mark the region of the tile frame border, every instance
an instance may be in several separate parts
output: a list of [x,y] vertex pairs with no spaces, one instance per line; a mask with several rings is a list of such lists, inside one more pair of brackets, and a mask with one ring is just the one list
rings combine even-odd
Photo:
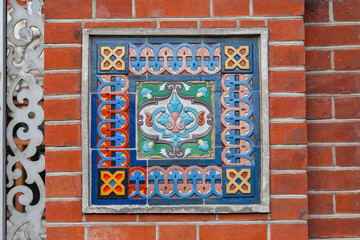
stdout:
[[[247,28],[239,29],[231,28],[193,29],[173,28],[175,29],[128,29],[110,28],[108,29],[83,29],[82,52],[82,76],[81,105],[82,161],[82,209],[83,213],[124,213],[128,214],[153,213],[236,213],[267,213],[270,211],[269,160],[269,110],[268,77],[268,28]],[[88,97],[89,93],[90,60],[89,56],[91,56],[90,39],[93,36],[110,36],[175,36],[179,37],[186,36],[198,36],[221,37],[227,36],[236,37],[252,36],[259,38],[259,69],[259,82],[261,94],[260,105],[261,110],[260,119],[261,153],[261,175],[260,204],[255,204],[212,205],[173,205],[151,206],[125,205],[91,205],[90,200],[90,176],[89,129],[89,101]]]

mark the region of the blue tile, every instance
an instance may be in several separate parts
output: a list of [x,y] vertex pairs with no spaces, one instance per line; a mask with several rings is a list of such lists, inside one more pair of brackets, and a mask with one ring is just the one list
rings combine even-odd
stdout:
[[[90,123],[91,129],[90,133],[91,159],[91,203],[101,205],[168,205],[245,204],[255,204],[260,202],[261,153],[260,140],[260,100],[258,39],[234,37],[222,38],[186,38],[142,37],[136,38],[122,37],[100,38],[94,37],[91,44],[92,52],[90,62],[91,66],[90,101]],[[137,148],[136,83],[148,81],[158,82],[177,81],[214,81],[214,109],[215,113],[214,124],[215,149],[214,157],[209,158],[171,159],[138,159]],[[126,187],[129,192],[129,169],[133,167],[168,166],[200,166],[204,168],[208,166],[218,166],[223,172],[223,177],[216,180],[221,182],[224,193],[210,192],[209,196],[203,195],[180,197],[161,198],[156,195],[148,199],[129,199],[129,196],[99,196],[99,188],[101,184],[97,165],[98,157],[106,162],[111,172],[117,169],[126,169],[127,175]],[[108,159],[97,155],[97,148],[98,135],[97,131],[98,119],[98,97],[97,93],[99,84],[97,78],[99,73],[108,75],[121,74],[127,75],[129,80],[129,133],[129,149],[110,149],[112,155]],[[193,55],[187,59],[187,65],[205,64],[209,69],[217,65],[217,57],[212,54],[212,49],[221,46],[222,71],[215,74],[207,74],[203,72],[196,75],[190,74],[185,71],[177,75],[173,75],[166,73],[159,75],[154,75],[147,73],[140,75],[129,73],[129,47],[137,48],[143,44],[150,46],[157,51],[159,45],[171,47],[176,52],[179,47],[175,45],[187,46],[194,50],[201,46],[210,49],[210,56],[204,59],[204,63]],[[221,73],[252,73],[252,86],[245,82],[250,91],[249,96],[241,99],[233,92],[229,94],[232,99],[229,103],[230,107],[238,108],[240,102],[247,102],[250,107],[250,111],[247,116],[241,117],[231,112],[233,121],[227,122],[231,125],[236,125],[236,121],[249,121],[249,117],[253,117],[249,134],[243,137],[235,132],[230,133],[234,139],[232,149],[235,158],[244,157],[237,154],[233,151],[238,147],[237,141],[242,139],[249,142],[251,148],[246,157],[254,160],[250,166],[238,165],[223,165],[222,158],[223,147],[221,137],[223,129],[221,121],[221,97],[222,93],[221,78]],[[108,46],[113,49],[117,46],[126,46],[126,71],[105,71],[101,72],[99,68],[102,60],[99,52],[100,46]],[[249,59],[251,68],[247,71],[238,69],[225,71],[224,66],[225,57],[223,49],[224,45],[237,47],[241,45],[250,47]],[[242,169],[250,169],[252,175],[249,181],[251,185],[251,194],[244,194],[239,191],[234,194],[226,194],[226,185],[229,181],[225,176],[226,169],[234,169],[238,171]],[[122,166],[117,154],[125,150],[129,152],[130,161],[129,166]],[[162,61],[155,53],[155,57],[151,60],[154,65],[157,60],[161,67]],[[110,83],[112,91],[116,92],[121,91],[114,84]],[[144,65],[144,60],[139,57],[136,61]],[[199,44],[195,46],[186,44],[186,42]],[[172,60],[177,63],[178,59]]]

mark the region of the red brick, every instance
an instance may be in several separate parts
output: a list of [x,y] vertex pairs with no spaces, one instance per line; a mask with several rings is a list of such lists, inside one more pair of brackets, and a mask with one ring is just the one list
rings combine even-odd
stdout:
[[45,23],[45,27],[44,42],[47,43],[81,43],[82,39],[81,27],[81,23]]
[[303,240],[308,239],[308,233],[307,224],[271,224],[271,239],[292,240]]
[[307,178],[306,174],[271,174],[270,178],[270,182],[271,186],[270,188],[271,194],[307,194]]
[[360,12],[358,11],[360,8],[360,1],[358,0],[343,0],[341,1],[335,1],[333,2],[333,6],[334,20],[337,21],[353,21],[360,20]]
[[263,240],[267,239],[267,224],[251,224],[245,225],[235,224],[233,225],[200,225],[199,228],[200,236],[200,240],[218,239],[219,240],[228,240],[239,239],[239,236],[241,236],[241,239],[250,239]]
[[81,68],[81,48],[79,47],[57,47],[55,48],[45,48],[44,53],[44,65],[45,69],[77,69]]
[[305,46],[298,45],[288,46],[275,46],[271,45],[270,47],[269,45],[269,65],[270,67],[279,66],[299,66],[304,65],[305,61]]
[[360,166],[360,146],[336,146],[336,165],[339,166],[345,166],[343,167],[352,166]]
[[333,163],[332,148],[331,146],[308,146],[308,166],[314,166],[318,167],[319,166],[332,166]]
[[312,1],[305,1],[305,9],[304,20],[306,23],[311,22],[325,22],[329,21],[329,3],[330,2],[321,0],[315,1],[310,0]]
[[305,68],[307,71],[316,70],[326,70],[331,69],[331,62],[330,55],[330,51],[323,51],[316,50],[312,51],[306,51],[305,54],[305,64],[306,62]]
[[85,28],[155,28],[156,26],[156,22],[154,21],[150,21],[142,22],[135,21],[131,22],[86,22],[85,24]]
[[306,114],[306,118],[310,120],[317,119],[328,119],[332,118],[332,102],[330,97],[312,97],[306,99],[306,109],[307,113]]
[[163,28],[197,28],[197,21],[161,21],[160,23],[160,27]]
[[134,214],[120,214],[122,215],[116,214],[118,215],[110,214],[90,214],[86,215],[86,221],[89,222],[135,222],[137,216]]
[[284,0],[253,0],[253,8],[254,16],[278,16],[285,15],[283,16],[294,15],[300,15],[302,16],[304,12],[304,1],[300,0],[294,0],[290,1]]
[[270,97],[270,118],[305,118],[306,116],[306,98],[304,97]]
[[81,103],[80,99],[60,99],[62,100],[54,99],[49,99],[44,101],[45,119],[46,120],[65,120],[80,119],[81,117]]
[[[269,40],[272,41],[293,40],[304,40],[305,34],[304,28],[304,24],[303,20],[269,20],[268,24],[269,32]],[[286,29],[286,31],[283,30]]]
[[306,144],[307,142],[307,135],[306,124],[304,123],[271,123],[270,126],[270,143],[273,144]]
[[309,194],[308,197],[308,210],[310,215],[334,214],[333,213],[333,202],[332,195],[330,194]]
[[335,195],[336,203],[336,213],[353,213],[357,214],[360,213],[360,194],[356,193],[350,193],[346,194],[337,194]]
[[223,28],[227,27],[232,28],[230,27],[235,27],[237,26],[237,22],[235,21],[201,21],[201,27],[204,28],[208,28],[219,27]]
[[315,238],[316,237],[327,237],[331,238],[338,237],[360,237],[360,218],[341,218],[325,219],[319,218],[321,219],[308,219],[308,225],[309,237]]
[[81,171],[81,151],[79,150],[71,150],[67,151],[46,151],[45,154],[45,168],[46,172],[61,172],[66,171],[64,172],[75,171]]
[[44,75],[44,93],[47,94],[63,94],[80,93],[80,77],[81,77],[80,73],[47,73],[45,74]]
[[45,125],[45,146],[80,146],[81,144],[81,137],[80,133],[81,129],[79,124],[70,124],[68,125]]
[[239,23],[240,27],[265,27],[265,21],[263,20],[239,20]]
[[[19,5],[19,6],[26,7],[27,5],[30,1],[31,0],[26,0],[17,2]],[[8,10],[10,8],[11,9],[12,8],[10,4],[10,1],[6,1],[7,3]]]
[[335,117],[338,119],[349,119],[360,118],[360,97],[342,97],[340,98],[335,98]]
[[160,225],[159,228],[159,240],[179,239],[184,240],[192,240],[196,239],[196,226],[194,225]]
[[213,0],[213,8],[214,16],[247,16],[250,14],[249,9],[249,0],[234,0],[230,1],[224,0]]
[[155,239],[156,231],[156,226],[146,226],[140,225],[142,226],[88,226],[87,239],[95,240],[110,239],[139,240],[139,239],[144,240],[151,240]]
[[128,18],[132,17],[132,0],[116,0],[118,1],[110,0],[97,0],[96,3],[96,17],[99,18]]
[[341,170],[336,171],[320,170],[308,170],[308,180],[309,190],[337,191],[354,190],[358,190],[360,183],[360,171],[356,170]]
[[360,141],[360,137],[359,133],[360,129],[360,122],[338,122],[334,123],[308,123],[308,141],[311,142],[356,142]]
[[[338,70],[360,70],[360,50],[356,49],[358,50],[336,50],[334,51],[335,69]],[[360,30],[359,33],[360,35]],[[359,42],[360,44],[360,39]]]
[[198,221],[213,221],[217,218],[216,217],[215,215],[204,215],[198,214],[194,215],[180,214],[147,214],[145,215],[140,215],[139,221],[144,222],[179,222]]
[[54,0],[47,0],[46,3],[44,10],[45,12],[45,18],[48,19],[64,19],[85,18],[91,18],[92,12],[92,0],[60,0],[62,1]]
[[308,149],[305,148],[301,149],[270,149],[270,169],[282,170],[293,169],[306,169],[307,167],[307,150]]
[[305,72],[303,71],[270,71],[269,74],[269,91],[272,92],[305,92]]
[[46,188],[46,197],[80,197],[81,195],[82,184],[81,175],[74,175],[72,176],[46,176],[45,180]]
[[136,0],[136,17],[142,18],[171,17],[206,17],[210,15],[210,2],[201,0],[184,0],[180,3],[176,0]]
[[47,227],[46,230],[46,234],[47,240],[58,240],[60,239],[65,240],[84,239],[84,227],[82,226],[62,226],[60,227]]
[[342,45],[353,45],[360,44],[360,25],[342,25],[338,26],[305,26],[305,46],[319,46]]
[[81,201],[47,201],[46,204],[46,221],[49,222],[82,222],[82,210]]
[[282,220],[295,219],[299,220],[303,219],[307,219],[308,215],[308,213],[307,209],[308,203],[307,199],[278,199],[275,198],[271,199],[271,213],[270,215],[272,220]]
[[307,75],[306,84],[307,94],[343,94],[356,93],[360,93],[360,74],[313,74]]
[[263,214],[257,213],[259,214],[250,213],[252,214],[246,214],[243,213],[239,214],[221,214],[219,215],[219,219],[220,221],[224,221],[231,220],[229,221],[245,220],[249,221],[250,220],[268,220],[269,215],[267,214]]

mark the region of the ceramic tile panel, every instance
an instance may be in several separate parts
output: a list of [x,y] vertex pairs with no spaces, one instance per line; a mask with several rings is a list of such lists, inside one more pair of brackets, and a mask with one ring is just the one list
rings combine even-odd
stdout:
[[153,208],[164,206],[203,207],[214,205],[229,206],[240,204],[260,204],[261,164],[259,62],[258,38],[218,38],[192,37],[181,38],[159,37],[128,37],[110,38],[94,37],[91,42],[89,96],[89,119],[90,205],[99,206],[115,205],[117,209],[142,207]]

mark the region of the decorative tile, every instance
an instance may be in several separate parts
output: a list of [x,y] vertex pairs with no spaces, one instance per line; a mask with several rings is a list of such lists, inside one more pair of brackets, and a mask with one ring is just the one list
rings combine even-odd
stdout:
[[240,166],[227,166],[223,168],[223,197],[230,197],[234,198],[241,197],[247,197],[245,196],[252,197],[254,194],[254,177],[255,179],[253,167],[249,166],[250,167]]
[[214,111],[213,82],[197,82],[140,82],[137,86],[137,103],[138,149],[138,154],[140,159],[172,159],[177,158],[181,159],[192,158],[215,158],[214,126],[215,118]]
[[98,186],[99,190],[98,194],[99,198],[127,198],[128,192],[128,181],[127,170],[125,169],[120,169],[102,168],[98,170],[99,174]]
[[127,43],[120,43],[115,42],[111,43],[101,42],[93,47],[93,51],[98,53],[94,54],[93,53],[94,61],[98,64],[96,74],[128,74],[129,66],[129,51]]
[[259,114],[259,78],[257,56],[256,39],[241,39],[234,43],[228,39],[190,38],[186,39],[164,38],[94,38],[92,49],[98,51],[92,54],[94,66],[91,72],[90,97],[90,111],[91,185],[91,203],[96,205],[141,206],[148,208],[164,205],[186,205],[197,206],[243,204],[257,204],[260,200],[260,176],[261,172]]
[[220,57],[220,43],[210,45],[199,42],[200,43],[190,43],[172,44],[170,43],[154,44],[147,43],[139,46],[130,43],[129,45],[130,51],[129,56],[130,65],[129,69],[131,73],[140,75],[147,73],[157,75],[166,73],[167,74],[179,74],[183,73],[196,74],[204,73],[211,74],[217,73],[221,70]]
[[253,55],[252,50],[253,52],[252,45],[250,44],[241,44],[233,43],[235,44],[224,43],[222,46],[222,72],[225,73],[251,73],[252,71],[253,65],[252,61]]
[[125,69],[125,63],[123,59],[125,55],[125,47],[117,47],[114,49],[109,48],[111,47],[101,47],[100,49],[100,53],[103,58],[100,68],[101,71],[107,71],[113,68],[118,71],[124,71]]

